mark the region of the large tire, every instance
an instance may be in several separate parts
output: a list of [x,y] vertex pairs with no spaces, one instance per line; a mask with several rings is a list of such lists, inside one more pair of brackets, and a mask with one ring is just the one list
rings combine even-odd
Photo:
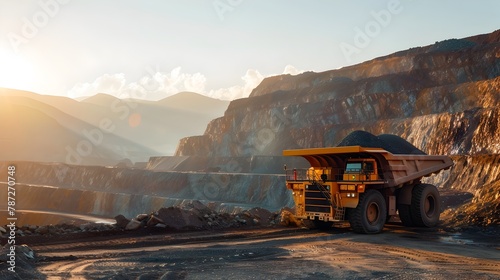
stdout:
[[426,184],[419,184],[414,187],[412,191],[411,210],[411,215],[413,222],[416,226],[425,227],[433,227],[437,225],[439,221],[440,213],[440,197],[439,193],[437,189],[434,185]]
[[407,227],[411,227],[415,226],[415,223],[413,221],[411,213],[411,206],[409,205],[402,204],[398,204],[397,207],[400,219],[403,225]]
[[386,220],[387,212],[386,202],[383,196],[379,191],[373,190],[369,190],[366,192],[360,194],[358,206],[353,209],[349,209],[348,213],[348,217],[352,230],[358,233],[378,233],[382,231]]

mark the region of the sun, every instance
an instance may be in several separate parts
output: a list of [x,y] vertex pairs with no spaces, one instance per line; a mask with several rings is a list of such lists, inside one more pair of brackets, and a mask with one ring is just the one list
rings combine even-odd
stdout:
[[24,90],[28,90],[32,88],[35,81],[34,69],[32,64],[22,56],[18,54],[13,53],[0,48],[0,87],[6,88],[10,88]]

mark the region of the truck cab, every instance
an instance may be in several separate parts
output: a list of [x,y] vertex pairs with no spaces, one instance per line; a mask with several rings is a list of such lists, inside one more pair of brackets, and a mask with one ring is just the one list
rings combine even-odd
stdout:
[[345,170],[343,174],[343,181],[370,181],[378,179],[378,171],[377,164],[375,159],[366,158],[362,159],[348,159],[345,166]]

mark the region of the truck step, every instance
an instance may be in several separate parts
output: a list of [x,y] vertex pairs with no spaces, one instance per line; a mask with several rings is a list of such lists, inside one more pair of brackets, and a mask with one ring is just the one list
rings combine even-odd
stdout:
[[335,211],[334,220],[341,221],[345,220],[345,212],[346,212],[344,207],[337,207],[339,208],[335,208]]

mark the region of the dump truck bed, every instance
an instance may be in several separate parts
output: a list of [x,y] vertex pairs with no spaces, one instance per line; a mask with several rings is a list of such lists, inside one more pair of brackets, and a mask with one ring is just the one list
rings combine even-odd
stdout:
[[356,146],[345,146],[341,147],[315,148],[306,149],[284,150],[283,156],[300,156],[308,160],[312,167],[317,168],[344,168],[347,159],[369,157],[376,159],[383,175],[386,187],[398,187],[402,185],[439,172],[440,170],[447,169],[453,165],[452,160],[447,156],[412,154],[393,154],[381,148],[377,148]]

